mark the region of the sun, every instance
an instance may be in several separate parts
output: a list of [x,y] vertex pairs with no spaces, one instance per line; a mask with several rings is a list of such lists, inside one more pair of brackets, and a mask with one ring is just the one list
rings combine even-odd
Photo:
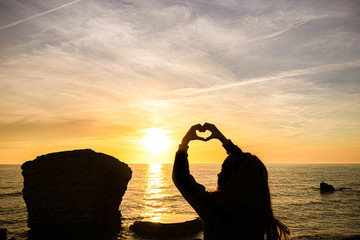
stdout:
[[145,150],[146,150],[152,153],[161,153],[163,152],[170,146],[171,142],[167,135],[167,131],[161,129],[155,128],[151,128],[149,129],[145,129],[146,135],[142,138],[141,142]]

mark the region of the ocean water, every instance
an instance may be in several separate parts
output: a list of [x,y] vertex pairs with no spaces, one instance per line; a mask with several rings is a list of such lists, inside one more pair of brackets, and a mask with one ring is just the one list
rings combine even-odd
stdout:
[[[315,239],[319,240],[326,239],[360,239],[360,165],[303,165],[267,164],[269,174],[274,212],[278,218],[291,229],[291,239]],[[120,207],[123,217],[122,221],[123,229],[119,234],[118,239],[129,239],[140,240],[141,238],[132,232],[129,227],[134,221],[139,220],[163,221],[188,219],[197,217],[196,214],[179,193],[172,182],[171,176],[172,164],[130,164],[133,175]],[[20,165],[0,165],[0,228],[8,228],[8,238],[27,239],[27,211],[22,196],[23,179],[21,173]],[[197,181],[205,186],[210,190],[215,190],[217,174],[220,170],[220,164],[191,164],[191,172]],[[325,194],[320,194],[319,185],[322,180],[335,186],[336,192]],[[203,239],[201,233],[186,239]]]

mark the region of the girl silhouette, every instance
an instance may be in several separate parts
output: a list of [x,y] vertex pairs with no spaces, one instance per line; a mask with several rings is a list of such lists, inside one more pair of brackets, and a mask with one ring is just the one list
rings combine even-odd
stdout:
[[[255,156],[248,153],[243,153],[240,148],[235,145],[222,134],[213,124],[205,123],[203,126],[199,124],[191,127],[184,137],[180,145],[175,158],[172,177],[175,184],[182,195],[198,214],[204,222],[204,239],[240,239],[263,240],[266,235],[266,240],[273,240],[286,239],[289,234],[289,229],[274,217],[271,205],[270,193],[268,183],[268,176],[266,168],[262,162]],[[189,165],[187,157],[188,143],[193,140],[200,140],[207,141],[211,139],[216,139],[220,140],[228,155],[222,165],[222,169],[218,176],[218,183],[217,190],[213,192],[206,191],[204,186],[196,182],[189,170]],[[203,132],[209,129],[211,136],[205,139],[196,135],[196,130]]]

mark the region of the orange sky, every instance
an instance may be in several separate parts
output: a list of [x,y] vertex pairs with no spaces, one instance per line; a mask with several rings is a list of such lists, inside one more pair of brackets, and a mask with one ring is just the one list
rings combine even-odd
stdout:
[[[7,2],[0,10],[0,164],[20,164],[37,156],[51,152],[86,148],[112,155],[127,163],[172,162],[178,143],[191,125],[207,122],[216,124],[223,133],[243,149],[257,155],[266,163],[360,163],[360,50],[358,24],[358,1],[338,2],[316,2],[296,5],[284,0],[277,4],[262,0],[247,4],[232,1],[175,3],[168,1],[150,3],[141,1],[131,4],[93,0],[84,0],[19,4],[15,1]],[[190,143],[190,161],[195,162],[220,162],[227,156],[218,141]],[[141,141],[149,128],[157,128],[165,131],[170,142],[166,150],[158,155],[148,152]]]

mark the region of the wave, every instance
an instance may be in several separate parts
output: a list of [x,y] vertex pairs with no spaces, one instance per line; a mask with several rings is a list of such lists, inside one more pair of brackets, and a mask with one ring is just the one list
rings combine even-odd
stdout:
[[301,236],[291,237],[291,240],[360,240],[360,235],[336,235],[326,234],[322,234],[320,235],[305,235]]
[[0,198],[11,197],[22,196],[22,192],[12,192],[14,193],[10,193],[0,194]]

